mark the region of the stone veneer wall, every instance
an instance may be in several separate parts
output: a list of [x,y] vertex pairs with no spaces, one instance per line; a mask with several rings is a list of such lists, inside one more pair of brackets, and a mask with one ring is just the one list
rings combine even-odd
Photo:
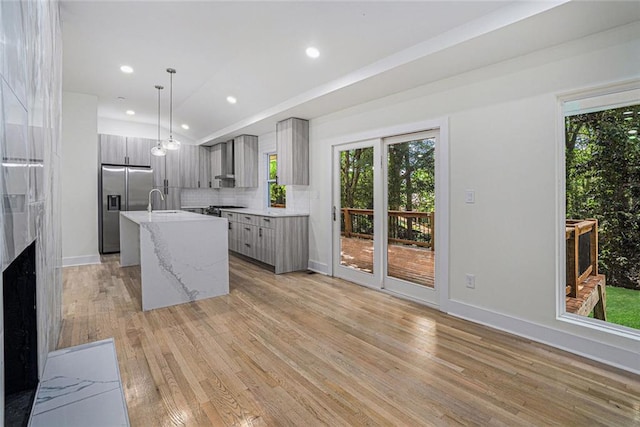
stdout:
[[[3,271],[31,242],[36,241],[37,298],[39,370],[42,375],[47,354],[56,347],[61,323],[62,293],[61,258],[61,217],[59,171],[60,162],[62,42],[58,1],[44,0],[0,1],[0,69],[1,74],[0,99],[0,153],[2,160],[0,171],[0,252]],[[4,359],[0,350],[0,420],[4,419]],[[0,327],[0,340],[4,341],[3,327]]]

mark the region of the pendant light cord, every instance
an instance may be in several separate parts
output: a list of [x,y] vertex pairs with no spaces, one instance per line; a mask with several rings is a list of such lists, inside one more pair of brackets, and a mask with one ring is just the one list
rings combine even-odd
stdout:
[[172,131],[172,88],[173,74],[175,74],[176,70],[172,68],[167,68],[166,72],[170,73],[170,138],[168,138],[172,141],[173,140]]
[[159,145],[161,141],[160,138],[160,121],[161,107],[160,92],[163,88],[162,86],[158,85],[154,86],[158,89],[158,136],[157,140]]

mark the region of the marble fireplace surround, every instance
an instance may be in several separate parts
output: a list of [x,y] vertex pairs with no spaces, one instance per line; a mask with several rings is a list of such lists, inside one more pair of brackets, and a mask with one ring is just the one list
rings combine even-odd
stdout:
[[[4,42],[0,46],[0,156],[2,160],[0,167],[0,258],[3,272],[26,247],[35,242],[38,369],[41,377],[48,353],[55,348],[60,330],[62,282],[61,273],[61,226],[60,185],[61,85],[62,44],[58,2],[43,0],[0,1],[0,36]],[[0,420],[4,420],[4,355],[0,354],[0,370],[2,385],[0,389]],[[4,332],[3,313],[0,317],[0,338],[8,345]],[[0,287],[5,285],[0,278]]]

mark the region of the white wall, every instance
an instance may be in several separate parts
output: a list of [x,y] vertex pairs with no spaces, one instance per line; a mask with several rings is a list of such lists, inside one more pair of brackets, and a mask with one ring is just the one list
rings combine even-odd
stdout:
[[[450,241],[449,266],[450,312],[465,317],[639,372],[640,368],[640,340],[570,323],[556,319],[556,265],[560,258],[557,252],[557,224],[561,221],[557,204],[559,188],[557,175],[559,114],[557,96],[564,92],[639,77],[640,27],[637,23],[512,60],[316,119],[311,122],[310,173],[310,265],[324,269],[331,261],[330,223],[331,193],[331,143],[373,129],[445,117],[449,118],[450,176]],[[464,286],[464,273],[476,274],[476,289],[469,289]],[[464,189],[476,190],[476,204],[464,204]]]
[[[157,140],[158,134],[158,129],[157,124],[149,124],[133,122],[134,121],[110,119],[102,117],[98,119],[97,129],[97,133],[124,136],[146,138]],[[180,142],[192,145],[197,144],[195,140],[180,133],[175,130],[174,137]],[[161,139],[168,138],[169,131],[161,126]]]
[[97,97],[92,95],[63,92],[62,139],[62,213],[63,265],[74,265],[99,262],[98,245],[98,178]]

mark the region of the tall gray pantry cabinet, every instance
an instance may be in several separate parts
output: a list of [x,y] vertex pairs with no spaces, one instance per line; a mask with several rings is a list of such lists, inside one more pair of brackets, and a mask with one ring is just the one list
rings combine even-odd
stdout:
[[156,191],[152,195],[152,208],[158,210],[175,210],[180,209],[180,189],[182,186],[179,169],[180,163],[180,157],[183,146],[177,150],[167,150],[166,156],[151,156],[151,166],[153,170],[153,175],[154,187],[161,191],[164,196],[165,201],[162,201],[160,196]]

